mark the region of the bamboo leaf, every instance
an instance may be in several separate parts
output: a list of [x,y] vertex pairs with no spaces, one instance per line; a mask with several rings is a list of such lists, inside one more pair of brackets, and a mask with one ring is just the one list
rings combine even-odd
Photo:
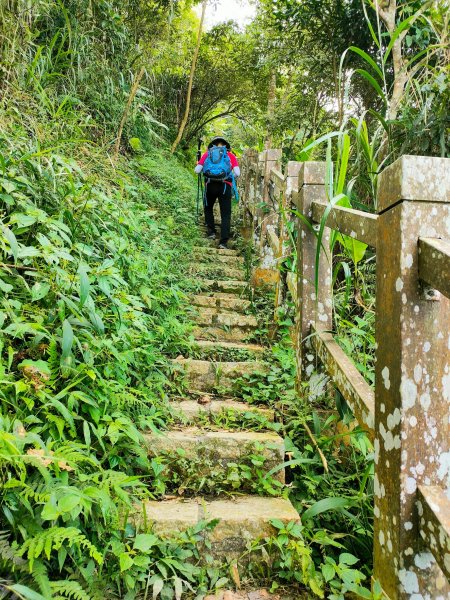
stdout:
[[383,91],[378,83],[370,73],[363,69],[356,69],[355,72],[359,74],[363,77],[370,83],[384,103],[385,104],[387,104],[387,101],[385,95]]
[[67,319],[65,319],[62,328],[63,332],[62,339],[62,358],[65,359],[70,355],[74,337],[73,330],[71,325]]
[[342,139],[342,149],[340,155],[339,169],[338,180],[336,190],[336,194],[340,194],[343,193],[344,186],[347,173],[348,162],[350,154],[350,137],[346,132]]
[[359,55],[364,60],[373,68],[383,82],[384,76],[383,78],[383,73],[380,68],[377,64],[366,52],[359,48],[354,46],[349,46],[349,50]]
[[339,512],[348,507],[353,505],[355,503],[350,498],[338,497],[328,497],[330,498],[325,498],[315,503],[301,515],[303,522],[325,512],[332,511],[337,511]]
[[84,266],[81,266],[79,270],[80,290],[80,306],[82,307],[85,303],[89,295],[90,288],[90,284],[86,269]]

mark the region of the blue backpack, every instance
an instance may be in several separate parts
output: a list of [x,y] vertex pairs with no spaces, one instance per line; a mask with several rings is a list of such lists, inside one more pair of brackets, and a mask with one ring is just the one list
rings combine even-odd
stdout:
[[203,170],[205,178],[217,181],[224,181],[232,178],[232,171],[231,162],[227,152],[227,148],[224,146],[221,147],[217,146],[212,146],[208,151],[208,155],[204,163]]

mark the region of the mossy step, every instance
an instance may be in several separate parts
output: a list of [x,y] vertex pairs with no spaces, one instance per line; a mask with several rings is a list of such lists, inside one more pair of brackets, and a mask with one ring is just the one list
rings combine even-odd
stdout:
[[135,517],[141,526],[145,523],[148,529],[163,537],[171,536],[196,525],[201,521],[219,519],[218,525],[206,535],[214,557],[228,560],[237,558],[247,549],[248,543],[277,534],[275,529],[270,522],[275,519],[287,524],[291,521],[299,522],[300,518],[297,512],[289,500],[282,498],[247,496],[242,496],[234,499],[221,499],[209,501],[205,501],[201,498],[184,501],[180,499],[161,501],[145,501],[141,509],[136,510]]
[[[191,427],[180,430],[171,430],[160,433],[151,433],[143,434],[149,456],[155,457],[164,454],[175,460],[183,450],[183,458],[194,462],[197,466],[197,472],[198,476],[207,475],[212,471],[219,475],[219,471],[226,470],[229,463],[241,463],[248,460],[251,455],[259,456],[264,458],[263,472],[267,472],[283,463],[285,450],[284,441],[280,436],[272,432],[234,431],[207,431],[195,427]],[[274,474],[272,478],[284,483],[284,468]]]
[[267,366],[264,362],[258,361],[237,361],[217,362],[191,359],[177,358],[171,362],[180,369],[184,374],[186,378],[186,383],[191,391],[212,391],[218,388],[228,391],[232,391],[236,381],[240,377],[258,372],[263,372],[267,371]]
[[[215,247],[208,249],[208,253],[212,255],[227,256],[239,256],[239,254],[237,250],[231,249],[226,249],[214,248]],[[199,246],[197,246],[193,248],[194,255],[195,254],[203,254],[206,252],[205,247]]]
[[[220,240],[218,235],[215,239],[206,238],[206,231],[204,231],[201,235],[205,235],[205,237],[202,237],[198,243],[200,245],[196,247],[202,247],[210,251],[215,249],[219,250],[218,246]],[[227,249],[236,250],[236,242],[233,238],[227,241]]]
[[238,342],[230,342],[222,340],[201,340],[199,338],[196,342],[196,347],[205,352],[213,354],[215,353],[222,354],[227,352],[231,353],[236,352],[244,352],[252,355],[260,356],[265,352],[265,348],[257,344],[249,344]]
[[273,422],[274,418],[274,410],[267,408],[261,408],[247,404],[247,403],[229,399],[217,399],[213,397],[203,396],[196,400],[187,399],[172,402],[171,406],[189,422],[194,422],[203,416],[212,417],[231,411],[238,415],[242,415],[246,413],[251,413],[265,418],[268,422]]
[[193,306],[204,307],[208,309],[214,309],[217,311],[228,311],[243,312],[249,309],[252,303],[248,300],[235,297],[226,298],[215,295],[195,295],[191,298]]
[[203,264],[211,265],[209,264],[219,263],[242,268],[244,265],[244,258],[237,255],[225,255],[218,252],[212,252],[209,250],[203,250],[198,251],[194,252],[193,257],[194,259]]
[[223,264],[219,264],[213,262],[209,263],[196,263],[190,266],[190,273],[195,276],[205,276],[208,278],[220,276],[221,279],[239,280],[244,278],[244,273],[243,269],[233,267]]
[[209,308],[203,308],[199,313],[193,316],[193,321],[199,325],[204,326],[210,326],[222,328],[238,328],[248,332],[257,328],[258,324],[256,318],[252,315],[247,315],[234,312],[223,312],[219,309]]
[[245,281],[239,279],[233,280],[211,279],[202,279],[200,283],[203,290],[211,291],[215,291],[227,293],[243,293],[247,288],[249,284]]
[[199,326],[194,328],[192,332],[195,339],[195,341],[219,341],[237,343],[242,343],[246,341],[252,333],[252,330],[248,330],[238,327],[232,327],[199,325]]

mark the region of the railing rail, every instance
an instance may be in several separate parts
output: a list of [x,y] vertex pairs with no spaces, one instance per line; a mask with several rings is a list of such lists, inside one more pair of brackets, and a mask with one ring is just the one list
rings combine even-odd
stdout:
[[326,220],[327,226],[341,233],[361,241],[376,249],[377,231],[377,215],[357,210],[335,205],[330,210],[328,204],[324,202],[313,202],[312,207],[312,220],[317,223],[320,223],[327,210],[329,210]]
[[[449,406],[450,393],[450,159],[404,156],[379,175],[378,215],[328,203],[325,183],[326,164],[322,162],[289,163],[284,176],[279,167],[280,151],[272,150],[260,154],[257,169],[251,173],[261,186],[254,186],[253,205],[265,204],[266,210],[251,210],[244,189],[244,213],[252,212],[255,231],[259,235],[262,264],[274,270],[286,256],[287,228],[295,228],[297,265],[296,272],[280,273],[277,279],[276,307],[282,303],[286,290],[290,291],[296,307],[295,344],[298,380],[308,379],[314,369],[317,355],[359,422],[375,443],[375,497],[374,574],[391,600],[418,598],[450,598],[450,490],[445,491],[446,477],[450,488]],[[333,230],[361,241],[376,250],[377,268],[376,312],[376,355],[375,392],[332,336],[332,258],[329,241]],[[325,220],[322,241],[323,251],[316,271],[317,236],[303,220],[313,225]],[[289,208],[295,208],[304,218],[297,219]]]

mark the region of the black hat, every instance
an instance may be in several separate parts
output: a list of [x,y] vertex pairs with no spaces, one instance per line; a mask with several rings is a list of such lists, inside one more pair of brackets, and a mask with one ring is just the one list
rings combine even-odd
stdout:
[[228,150],[232,149],[231,148],[231,146],[229,143],[224,137],[220,136],[217,136],[213,138],[208,145],[208,149],[215,145],[220,141],[223,142],[227,149]]

